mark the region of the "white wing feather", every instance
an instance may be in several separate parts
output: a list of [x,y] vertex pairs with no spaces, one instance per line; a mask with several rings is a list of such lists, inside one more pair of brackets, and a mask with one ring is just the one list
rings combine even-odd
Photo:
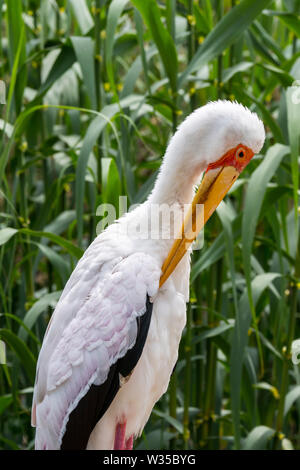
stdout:
[[160,270],[156,260],[144,253],[133,253],[133,247],[124,248],[124,244],[120,242],[113,247],[109,246],[107,237],[99,236],[85,253],[69,280],[52,317],[51,325],[44,339],[38,362],[36,383],[34,392],[33,419],[37,427],[36,436],[36,449],[59,449],[69,416],[92,384],[99,385],[106,380],[110,367],[135,344],[137,331],[135,318],[145,312],[146,295],[154,296],[158,290]]

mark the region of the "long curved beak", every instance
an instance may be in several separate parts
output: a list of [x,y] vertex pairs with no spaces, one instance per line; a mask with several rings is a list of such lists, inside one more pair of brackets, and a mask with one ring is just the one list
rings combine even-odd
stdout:
[[160,279],[160,288],[171,274],[199,233],[238,177],[240,173],[234,166],[226,166],[214,169],[211,169],[206,172],[184,220],[181,231],[176,238],[174,243],[162,267],[162,275]]

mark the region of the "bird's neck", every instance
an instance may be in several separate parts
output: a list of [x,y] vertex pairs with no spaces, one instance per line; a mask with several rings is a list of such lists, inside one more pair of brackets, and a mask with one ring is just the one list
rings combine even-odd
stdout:
[[194,196],[194,186],[199,183],[202,172],[205,171],[205,164],[199,166],[199,156],[198,158],[188,149],[182,148],[182,146],[175,148],[172,141],[168,148],[162,164],[153,190],[148,199],[149,203],[162,204],[178,204],[182,205],[191,203]]

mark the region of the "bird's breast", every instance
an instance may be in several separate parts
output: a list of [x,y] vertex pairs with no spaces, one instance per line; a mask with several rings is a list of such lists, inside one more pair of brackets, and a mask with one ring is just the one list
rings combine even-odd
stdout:
[[141,432],[149,417],[154,405],[167,390],[171,375],[178,357],[178,350],[182,332],[186,321],[186,304],[183,295],[177,292],[173,289],[166,289],[159,292],[154,301],[152,316],[148,334],[142,355],[129,380],[121,389],[118,394],[117,402],[119,407],[118,415],[121,419],[125,412],[129,436],[133,434],[137,435]]

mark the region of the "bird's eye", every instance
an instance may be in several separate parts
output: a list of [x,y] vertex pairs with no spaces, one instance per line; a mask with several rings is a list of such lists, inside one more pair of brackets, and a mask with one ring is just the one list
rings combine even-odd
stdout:
[[245,155],[245,153],[243,149],[238,149],[236,154],[238,158],[243,158]]

